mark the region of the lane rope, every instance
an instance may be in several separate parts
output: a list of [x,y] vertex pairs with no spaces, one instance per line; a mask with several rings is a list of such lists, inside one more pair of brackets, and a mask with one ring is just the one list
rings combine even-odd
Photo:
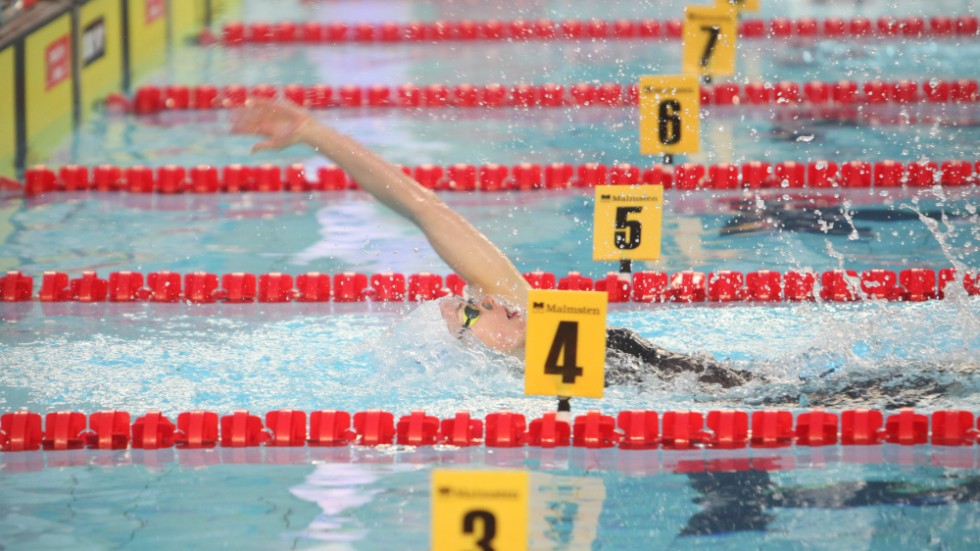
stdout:
[[[78,278],[56,271],[44,272],[38,293],[34,294],[34,278],[17,271],[10,271],[0,278],[0,303],[39,302],[43,305],[68,302],[89,303],[133,303],[137,302],[206,304],[217,303],[300,303],[409,302],[431,300],[450,295],[462,296],[466,282],[456,274],[443,275],[428,273],[405,274],[388,272],[369,274],[354,272],[329,274],[314,272],[296,275],[280,273],[253,274],[241,272],[218,274],[205,272],[181,273],[166,271],[151,272],[146,277],[138,271],[113,271],[106,280],[93,271],[84,271]],[[606,291],[610,303],[651,304],[669,302],[692,303],[721,303],[754,302],[768,303],[813,301],[846,302],[869,300],[918,302],[945,298],[951,284],[959,286],[970,296],[980,295],[980,274],[975,268],[960,274],[953,268],[908,268],[896,272],[889,269],[809,271],[786,271],[761,270],[752,272],[721,270],[706,273],[692,270],[670,273],[659,271],[640,271],[630,274],[611,272],[595,279],[574,271],[563,276],[541,271],[525,273],[524,277],[534,289]],[[41,312],[55,314],[72,312],[55,308]]]
[[[371,23],[367,22],[254,22],[248,23],[234,22],[224,25],[218,37],[208,28],[197,37],[200,45],[209,45],[220,43],[226,45],[286,43],[331,44],[371,43],[376,44],[418,43],[440,43],[452,41],[492,41],[625,40],[678,40],[682,38],[683,22],[679,19],[556,20],[541,18],[536,20],[518,19],[506,21],[496,20],[424,21]],[[738,32],[741,39],[790,39],[803,40],[826,39],[931,39],[976,37],[978,33],[978,18],[971,14],[958,16],[909,17],[893,18],[888,16],[872,19],[864,17],[815,19],[811,18],[792,19],[779,17],[768,20],[748,19],[740,21]]]
[[[252,86],[233,84],[222,86],[207,84],[191,86],[177,84],[161,86],[149,85],[138,88],[131,99],[117,94],[110,95],[105,104],[108,110],[146,116],[168,111],[231,109],[243,106],[249,98],[284,99],[311,109],[364,108],[502,108],[621,107],[638,105],[638,85],[634,83],[599,83],[580,82],[563,85],[558,83],[504,85],[497,83],[477,85],[471,83],[418,85],[410,83],[395,86],[380,84],[361,86],[357,85],[289,84],[282,86],[263,84]],[[801,83],[786,81],[774,82],[724,83],[700,86],[701,105],[733,106],[824,107],[806,112],[805,116],[849,120],[860,119],[860,106],[922,104],[926,105],[975,104],[980,96],[976,79],[945,79],[855,82],[848,80],[834,82],[816,81]],[[959,124],[955,118],[963,114],[922,114],[923,122],[940,122],[949,118],[948,124]],[[918,121],[913,114],[894,120],[893,124],[910,124]],[[852,110],[841,112],[843,106]]]
[[553,411],[528,422],[523,414],[511,411],[493,412],[480,420],[463,411],[443,420],[417,409],[399,418],[380,408],[351,414],[337,409],[310,412],[289,409],[270,411],[263,418],[241,409],[220,417],[216,412],[198,410],[179,413],[175,422],[159,411],[150,411],[132,421],[130,412],[113,410],[87,414],[74,411],[54,411],[43,416],[25,409],[0,416],[0,449],[4,452],[90,449],[233,448],[262,447],[437,446],[504,448],[539,447],[619,448],[625,450],[779,448],[791,446],[870,446],[888,443],[903,445],[974,446],[980,435],[973,413],[963,410],[942,410],[926,415],[908,407],[887,415],[875,410],[853,409],[837,413],[816,409],[794,415],[789,410],[715,410],[706,412],[633,410],[619,412],[615,417],[592,410],[567,422]]
[[[617,164],[521,163],[510,166],[499,164],[476,165],[461,163],[446,166],[426,164],[401,169],[423,186],[436,191],[485,192],[517,192],[576,188],[589,189],[599,185],[627,185],[650,184],[678,190],[793,189],[884,189],[976,186],[980,180],[980,160],[912,161],[842,161],[817,160],[805,162],[789,161],[774,163],[759,161],[707,165],[692,163],[673,165],[655,164],[645,167],[624,163]],[[86,191],[173,194],[179,193],[308,192],[358,190],[358,184],[336,165],[318,166],[315,170],[299,163],[284,167],[268,164],[255,166],[231,164],[222,167],[202,165],[187,167],[168,165],[152,168],[141,165],[126,167],[111,165],[66,165],[55,169],[40,164],[26,170],[23,183],[13,182],[6,186],[29,197],[47,196],[53,193]]]

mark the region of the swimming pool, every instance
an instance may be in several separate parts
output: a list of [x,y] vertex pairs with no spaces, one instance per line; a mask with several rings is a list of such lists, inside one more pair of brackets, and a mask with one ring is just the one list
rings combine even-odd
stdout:
[[[201,547],[367,549],[428,547],[429,476],[435,467],[520,468],[533,472],[530,541],[533,549],[740,548],[969,548],[977,544],[977,447],[883,445],[655,450],[419,446],[86,450],[2,453],[0,543],[11,548]],[[2,411],[161,411],[172,418],[185,411],[347,410],[385,409],[400,417],[417,408],[444,419],[464,409],[479,417],[508,408],[535,419],[554,408],[554,400],[523,396],[513,363],[475,350],[440,347],[441,333],[410,334],[404,327],[439,324],[429,306],[403,302],[196,304],[3,302]],[[608,324],[629,327],[671,349],[710,354],[767,376],[767,382],[718,393],[704,391],[687,379],[608,389],[603,400],[576,399],[573,412],[752,410],[773,407],[798,413],[820,404],[834,411],[864,406],[889,412],[912,401],[919,413],[958,409],[980,412],[976,357],[979,341],[977,300],[953,285],[944,299],[924,302],[613,304]],[[37,278],[45,271],[98,271],[249,273],[448,273],[415,230],[359,192],[345,192],[172,195],[83,192],[4,200],[11,229],[0,251],[3,264]],[[667,191],[663,260],[634,266],[638,270],[755,271],[977,268],[976,186],[839,190]],[[601,43],[298,46],[180,47],[148,83],[345,84],[632,81],[638,73],[676,70],[679,42],[611,42]],[[402,164],[648,163],[635,152],[636,124],[628,108],[493,110],[331,110],[317,113]],[[766,108],[717,107],[705,118],[707,144],[690,162],[857,160],[977,160],[977,125],[822,123],[786,134]],[[122,165],[323,164],[301,148],[247,157],[251,139],[226,137],[227,112],[166,112],[151,117],[97,116],[68,142],[49,164]],[[601,277],[618,266],[590,260],[591,193],[575,189],[526,192],[441,194],[513,257],[521,270]],[[749,40],[739,62],[749,80],[975,78],[980,40],[818,40],[773,52]],[[341,18],[348,21],[454,18],[675,17],[680,4],[527,3],[515,15],[482,3],[416,2],[246,3],[242,11],[249,21]],[[733,233],[746,197],[754,214],[795,202],[865,214],[839,236],[785,222]],[[759,17],[915,15],[916,7],[870,2],[859,6],[766,3]],[[970,12],[971,4],[940,1],[924,14]],[[855,379],[877,381],[858,397],[834,392]],[[916,213],[945,213],[935,225]],[[958,107],[975,117],[976,103]]]

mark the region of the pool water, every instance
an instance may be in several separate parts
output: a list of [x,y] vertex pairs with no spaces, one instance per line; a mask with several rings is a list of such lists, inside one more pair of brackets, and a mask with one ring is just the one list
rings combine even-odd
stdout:
[[[3,453],[0,457],[0,546],[12,549],[234,547],[245,549],[427,549],[429,480],[434,467],[523,468],[532,472],[531,549],[757,548],[762,549],[970,549],[978,546],[978,451],[968,448],[886,446],[670,451],[408,448],[144,450]],[[197,408],[216,412],[384,408],[400,416],[417,407],[442,418],[466,409],[476,416],[511,408],[533,418],[553,409],[554,400],[523,396],[519,362],[448,340],[432,304],[45,304],[0,302],[0,404],[2,411],[161,411],[170,416]],[[850,304],[612,305],[607,324],[628,327],[672,350],[709,355],[761,376],[747,386],[718,392],[685,378],[607,389],[603,400],[575,399],[573,412],[781,407],[800,412],[811,407],[980,411],[980,302],[954,286],[945,300],[912,304],[869,301]],[[415,229],[359,192],[158,196],[94,193],[1,198],[0,267],[40,277],[42,271],[155,272],[449,272]],[[980,267],[976,185],[958,188],[665,193],[663,259],[633,267],[662,271],[887,269]],[[177,47],[163,69],[147,78],[152,83],[343,84],[634,81],[639,74],[678,71],[680,43],[630,41],[371,46]],[[529,110],[332,110],[316,114],[400,164],[652,162],[637,153],[635,113],[627,108]],[[980,160],[980,107],[949,105],[929,108],[949,123],[888,124],[800,120],[754,108],[716,107],[703,114],[703,151],[679,161]],[[178,165],[250,163],[325,163],[303,147],[248,156],[253,139],[227,136],[228,112],[176,112],[141,118],[100,113],[69,139],[49,163]],[[980,72],[980,40],[868,42],[824,40],[772,49],[766,41],[746,41],[740,51],[738,81],[975,78]],[[527,193],[445,193],[441,196],[502,247],[520,269],[602,276],[618,266],[590,259],[592,197],[570,190]],[[515,9],[478,2],[246,2],[242,10],[247,20],[348,20],[575,17],[679,17],[682,3],[527,2]],[[787,2],[765,2],[759,17],[973,14],[975,5],[961,0],[918,4]],[[731,233],[746,215],[783,217],[781,223]],[[818,205],[826,224],[794,226],[790,216]]]

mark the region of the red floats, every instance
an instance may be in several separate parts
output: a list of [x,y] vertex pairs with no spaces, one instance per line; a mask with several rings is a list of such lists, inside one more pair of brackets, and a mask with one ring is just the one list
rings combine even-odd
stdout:
[[265,446],[301,446],[306,443],[306,413],[292,409],[283,409],[265,413],[265,425],[270,434]]
[[393,301],[401,301],[405,300],[406,292],[406,282],[404,274],[388,273],[373,274],[370,279],[370,285],[373,292],[373,299],[386,302]]
[[334,275],[333,286],[333,296],[335,302],[359,302],[366,300],[367,276],[364,274],[349,272],[339,273]]
[[937,298],[937,287],[936,274],[933,270],[918,268],[901,270],[898,276],[899,283],[901,287],[899,299],[903,300],[916,302]]
[[868,188],[871,184],[871,164],[867,162],[855,161],[851,161],[841,165],[840,172],[840,182],[842,187],[859,188]]
[[595,281],[595,290],[608,292],[608,303],[620,303],[629,301],[631,292],[629,279],[622,278],[616,273],[610,273],[604,278]]
[[22,274],[18,271],[10,271],[4,276],[0,278],[0,302],[21,302],[31,300],[33,289],[33,279]]
[[393,413],[377,410],[370,410],[368,411],[355,413],[353,421],[354,430],[357,435],[359,445],[372,446],[392,444],[394,440],[395,432]]
[[932,413],[932,434],[931,441],[933,445],[952,446],[972,445],[977,438],[978,432],[973,426],[974,416],[971,412],[962,410],[943,410]]
[[885,423],[884,435],[886,442],[904,445],[924,444],[928,437],[928,419],[926,415],[916,413],[910,408],[902,408],[898,414],[888,416]]
[[908,186],[913,187],[930,187],[934,185],[938,182],[938,166],[935,162],[927,161],[909,163],[907,167],[908,172],[907,181]]
[[945,186],[959,186],[966,185],[972,182],[973,173],[971,163],[967,161],[945,161],[940,165],[941,169],[941,175],[940,182]]
[[472,419],[469,412],[457,412],[453,418],[441,420],[441,432],[442,438],[445,444],[463,447],[473,446],[479,444],[483,436],[483,421]]
[[187,302],[202,304],[215,302],[217,296],[218,278],[216,274],[201,272],[187,273],[184,278],[184,298]]
[[518,413],[505,411],[488,414],[485,420],[486,428],[485,446],[490,447],[500,447],[504,448],[524,446],[526,421],[524,416]]
[[547,412],[541,418],[532,420],[528,428],[527,437],[527,444],[531,446],[545,448],[564,447],[569,445],[570,439],[570,429],[569,424],[565,421],[557,419],[557,412]]
[[86,417],[83,413],[63,411],[48,413],[45,417],[45,428],[42,445],[45,450],[59,450],[78,449],[84,446],[83,432],[86,426]]
[[220,188],[217,168],[205,165],[200,165],[190,169],[190,178],[189,191],[196,193],[216,193]]
[[552,163],[544,167],[545,187],[549,189],[563,189],[567,188],[571,185],[571,181],[574,174],[574,169],[571,165],[564,163]]
[[674,188],[680,190],[694,190],[703,188],[705,180],[705,166],[691,163],[684,163],[676,167],[674,173],[675,179]]
[[837,443],[838,431],[838,416],[819,409],[814,409],[807,413],[798,414],[795,434],[797,443],[801,445],[814,446],[833,445]]
[[89,416],[90,431],[86,435],[86,440],[88,447],[98,449],[123,449],[129,446],[131,432],[130,423],[130,413],[122,411],[103,411],[94,413]]
[[764,447],[768,448],[789,446],[792,442],[794,436],[792,412],[786,411],[763,410],[753,412],[751,418],[752,435],[750,440],[753,447]]
[[218,415],[212,412],[198,410],[189,412],[183,412],[178,415],[177,422],[177,431],[174,435],[174,442],[176,446],[184,448],[211,448],[216,446],[219,440]]
[[651,449],[657,447],[659,440],[659,422],[657,412],[645,410],[621,411],[617,417],[617,426],[624,432],[618,446],[623,449]]
[[593,283],[592,279],[581,275],[579,272],[569,272],[568,275],[559,279],[557,287],[560,290],[584,290],[589,291],[593,290]]
[[605,185],[607,181],[606,177],[607,169],[605,165],[596,163],[586,163],[579,166],[577,170],[578,179],[572,184],[576,187],[586,187],[590,188],[599,185]]
[[616,422],[612,416],[604,415],[597,411],[589,411],[586,415],[575,417],[573,429],[573,445],[577,447],[594,448],[606,448],[616,446],[622,435],[616,431]]
[[744,277],[741,272],[733,271],[720,271],[716,273],[710,273],[708,277],[708,300],[715,302],[727,302],[743,300],[747,295],[744,285]]
[[805,179],[806,167],[804,164],[791,161],[778,163],[774,167],[774,184],[780,187],[787,188],[803,188],[805,184]]
[[889,270],[877,269],[865,271],[861,273],[860,286],[862,291],[866,297],[870,299],[889,300],[897,300],[902,294],[898,286],[898,278],[896,273]]
[[139,300],[145,300],[149,293],[143,289],[143,275],[137,272],[124,271],[122,272],[114,272],[110,274],[108,282],[108,300],[112,302],[133,302]]
[[673,449],[690,449],[703,441],[705,436],[703,432],[704,421],[703,416],[700,412],[686,411],[668,411],[663,414],[663,425],[661,442],[664,448]]
[[858,276],[855,271],[833,270],[824,272],[821,277],[821,285],[820,296],[823,301],[844,302],[858,300],[857,287],[858,289]]
[[710,411],[707,416],[707,425],[712,434],[707,440],[708,445],[713,448],[730,449],[746,447],[749,439],[748,428],[748,413],[741,411],[724,410],[726,411]]
[[40,449],[44,435],[42,428],[41,415],[26,411],[19,411],[11,413],[6,413],[0,416],[0,450],[5,452],[24,451],[34,451]]
[[89,172],[87,167],[75,165],[68,165],[61,168],[58,172],[58,179],[59,187],[65,191],[84,191],[90,189],[89,178]]
[[483,191],[501,191],[505,189],[505,183],[508,173],[507,167],[499,164],[488,164],[480,167],[479,171],[478,180],[479,189]]
[[294,295],[295,300],[299,302],[326,302],[330,300],[330,275],[313,272],[304,274],[301,274],[296,277],[296,287]]
[[437,417],[426,415],[422,410],[413,410],[410,415],[401,417],[396,425],[397,444],[401,445],[420,446],[426,446],[433,445],[438,441],[440,424]]
[[509,188],[524,191],[539,189],[542,187],[542,168],[539,164],[526,163],[522,163],[512,167],[511,171],[513,185]]
[[410,275],[408,282],[408,301],[421,301],[432,300],[444,296],[442,277],[436,274],[424,273]]
[[346,173],[337,166],[329,165],[318,168],[317,174],[317,190],[322,191],[335,191],[348,189],[348,181]]
[[290,301],[295,293],[293,286],[293,278],[291,275],[279,273],[270,273],[259,276],[258,301],[265,303],[281,303]]
[[310,416],[310,433],[307,442],[310,446],[321,447],[332,447],[349,445],[356,437],[356,433],[351,430],[351,417],[349,412],[333,410],[313,411]]
[[814,289],[816,278],[815,274],[808,272],[801,272],[791,271],[784,274],[784,298],[789,301],[810,301],[814,300]]
[[883,416],[881,412],[867,409],[845,410],[841,415],[841,443],[845,445],[868,445],[879,444],[881,440],[881,428],[883,424]]
[[684,271],[673,274],[665,293],[666,299],[677,302],[704,302],[706,298],[706,278],[704,273],[692,271]]
[[[261,445],[269,439],[269,434],[265,431],[261,420],[258,416],[250,414],[247,410],[236,410],[230,415],[222,416],[220,420],[221,437],[220,442],[222,447],[252,447]],[[181,423],[178,418],[178,425]]]
[[829,161],[816,161],[807,163],[807,185],[811,188],[830,188],[837,186],[838,178],[837,174],[838,170],[837,164]]
[[726,163],[723,163],[715,165],[711,165],[708,170],[708,181],[711,189],[737,189],[739,186],[739,174],[737,165]]
[[445,188],[457,191],[472,191],[477,189],[477,169],[474,165],[464,164],[454,164],[448,168]]
[[536,272],[526,273],[522,275],[532,288],[537,289],[554,289],[556,284],[556,279],[554,273],[537,271]]
[[636,302],[662,302],[665,298],[665,293],[668,283],[668,275],[664,272],[643,271],[634,273],[633,278],[633,300]]
[[107,299],[108,291],[108,281],[103,279],[98,278],[96,272],[83,272],[82,277],[70,280],[70,295],[73,300],[80,302],[102,302]]
[[896,187],[901,187],[905,179],[905,168],[903,164],[895,161],[882,161],[874,164],[874,176],[873,180],[875,188]]
[[54,171],[44,166],[37,166],[26,169],[24,174],[25,182],[25,196],[32,197],[55,191],[57,186],[57,177]]
[[175,425],[166,417],[157,411],[151,411],[136,420],[132,427],[132,447],[139,449],[155,449],[171,447],[174,443]]
[[234,303],[247,303],[255,301],[257,292],[256,275],[237,272],[236,273],[224,274],[221,279],[221,284],[222,290],[217,296],[227,302]]
[[173,303],[179,301],[182,295],[181,277],[179,273],[166,271],[150,273],[147,279],[150,290],[148,300],[155,302]]
[[770,302],[780,301],[782,297],[781,280],[781,273],[768,270],[761,270],[763,271],[749,272],[745,278],[746,282],[745,297],[746,300]]

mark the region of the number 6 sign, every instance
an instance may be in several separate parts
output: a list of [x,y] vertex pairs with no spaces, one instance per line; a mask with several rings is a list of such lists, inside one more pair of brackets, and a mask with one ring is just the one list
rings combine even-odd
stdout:
[[697,75],[682,75],[680,76],[649,76],[641,77],[639,85],[640,97],[640,153],[645,154],[662,154],[693,153],[698,151],[700,126],[699,116],[700,102],[700,90]]

